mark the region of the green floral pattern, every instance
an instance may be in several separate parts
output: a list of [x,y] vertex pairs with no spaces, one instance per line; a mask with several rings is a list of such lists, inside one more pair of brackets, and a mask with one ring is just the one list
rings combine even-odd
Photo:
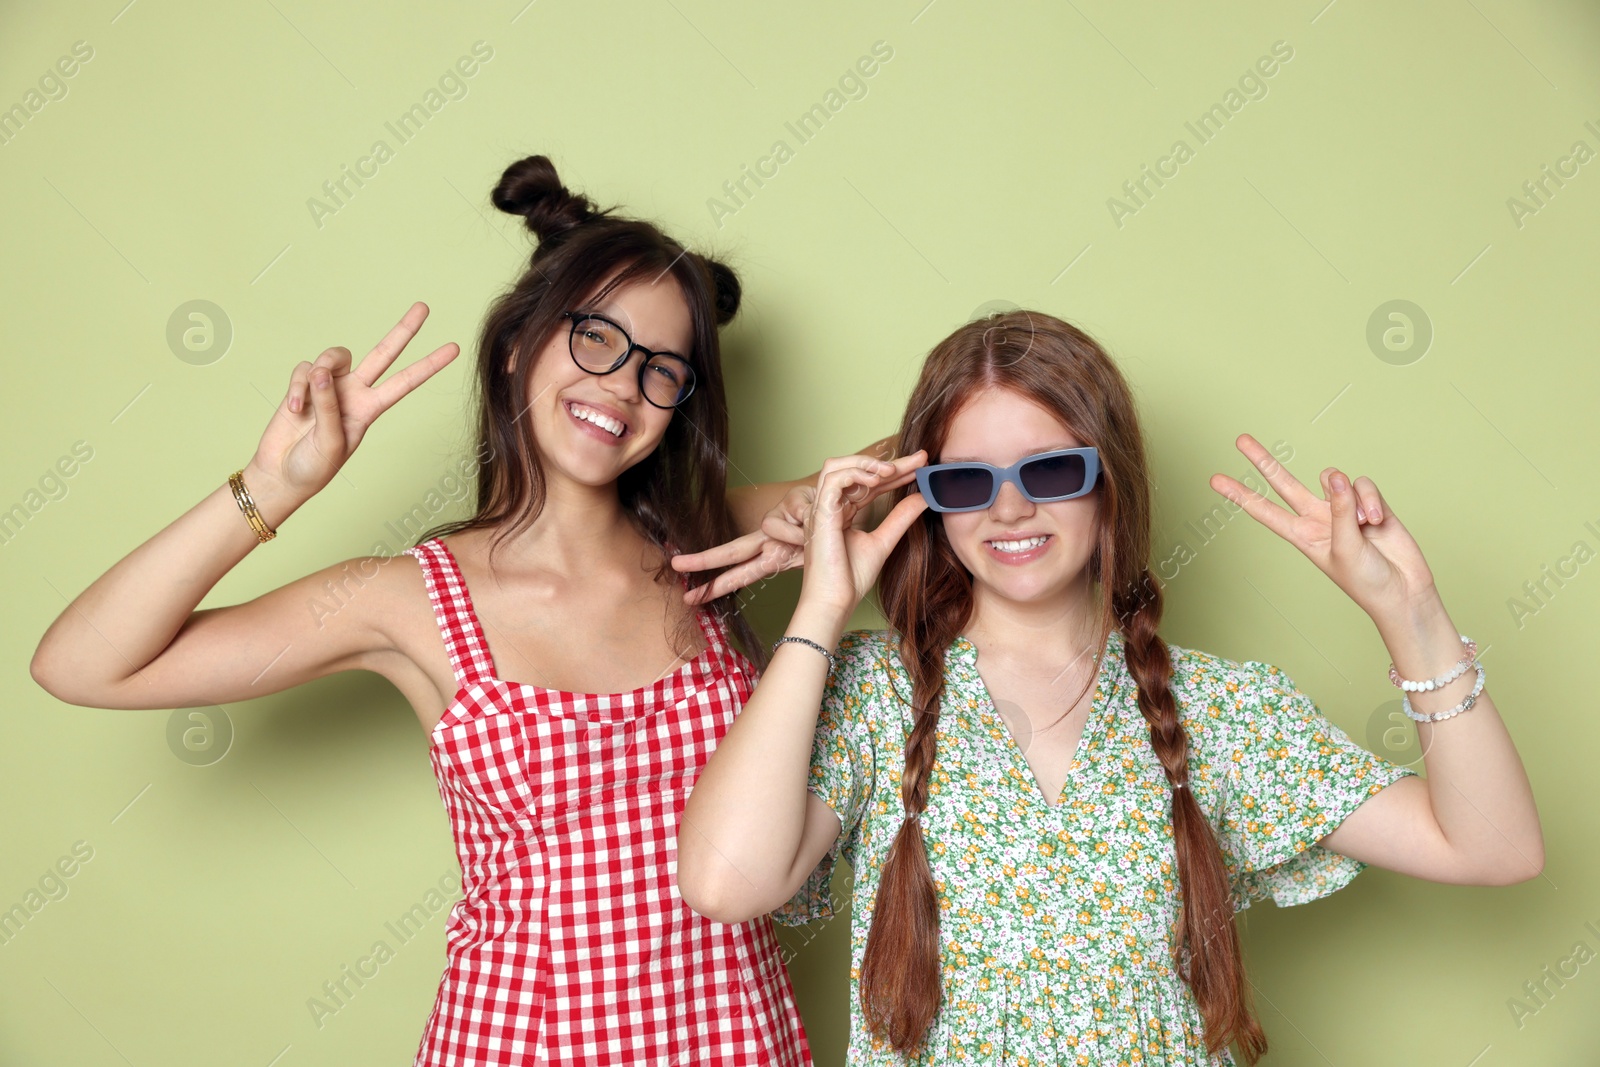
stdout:
[[[858,978],[883,861],[903,816],[899,794],[911,683],[890,633],[857,630],[845,635],[824,698],[811,760],[809,787],[840,816],[844,832],[808,881],[773,917],[793,926],[833,916],[829,880],[840,856],[855,870],[850,993],[852,1020],[848,1065],[938,1064],[1233,1065],[1230,1052],[1207,1056],[1198,1005],[1171,963],[1169,932],[1182,900],[1173,850],[1169,785],[1153,751],[1116,630],[1109,638],[1085,729],[1059,805],[1049,806],[981,679],[975,646],[959,637],[948,650],[936,759],[922,821],[939,900],[944,1000],[920,1053],[909,1060],[871,1037],[860,1016]],[[1269,896],[1279,907],[1309,902],[1347,885],[1365,866],[1316,843],[1370,796],[1415,770],[1393,764],[1357,745],[1276,667],[1259,661],[1238,662],[1169,644],[1174,666],[1171,684],[1190,743],[1190,786],[1221,840],[1237,910]]]

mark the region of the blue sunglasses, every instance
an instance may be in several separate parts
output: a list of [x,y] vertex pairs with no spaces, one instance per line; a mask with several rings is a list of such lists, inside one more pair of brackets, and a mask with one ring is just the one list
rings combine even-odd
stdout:
[[1026,499],[1036,503],[1058,502],[1086,495],[1095,487],[1099,473],[1098,452],[1093,446],[1044,452],[1025,457],[1009,467],[1002,468],[976,461],[929,465],[916,470],[916,479],[919,490],[931,509],[940,512],[966,512],[986,509],[993,505],[1003,483],[1014,483]]

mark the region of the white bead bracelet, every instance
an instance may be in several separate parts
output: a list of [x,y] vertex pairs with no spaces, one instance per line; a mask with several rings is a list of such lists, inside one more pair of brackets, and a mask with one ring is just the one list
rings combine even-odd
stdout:
[[1471,709],[1485,685],[1485,671],[1483,666],[1474,659],[1476,666],[1476,680],[1473,690],[1463,701],[1451,708],[1437,713],[1424,714],[1413,711],[1408,696],[1402,696],[1403,712],[1414,721],[1429,723],[1437,722]]
[[1402,678],[1392,662],[1389,671],[1389,678],[1392,684],[1408,692],[1428,691],[1442,687],[1463,674],[1476,660],[1476,643],[1461,633],[1460,639],[1467,649],[1466,654],[1450,671],[1435,678],[1417,681]]

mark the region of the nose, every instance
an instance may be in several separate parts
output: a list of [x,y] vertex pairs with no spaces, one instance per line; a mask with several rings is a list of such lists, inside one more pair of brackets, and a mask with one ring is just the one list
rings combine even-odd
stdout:
[[621,402],[632,402],[641,399],[639,385],[639,366],[634,360],[643,361],[648,358],[641,352],[634,352],[620,367],[600,377],[601,387]]
[[1036,506],[1022,494],[1016,485],[1008,481],[1001,486],[995,502],[990,507],[990,514],[999,522],[1007,524],[1032,515]]

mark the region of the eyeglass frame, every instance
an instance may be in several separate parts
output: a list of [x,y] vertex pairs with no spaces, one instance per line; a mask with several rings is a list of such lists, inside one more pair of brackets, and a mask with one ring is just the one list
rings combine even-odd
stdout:
[[[1004,483],[1014,484],[1025,499],[1033,503],[1051,503],[1074,499],[1087,495],[1098,485],[1100,470],[1097,450],[1094,446],[1052,450],[1024,457],[1004,468],[979,461],[967,461],[928,465],[915,469],[917,487],[931,511],[943,513],[959,513],[985,510],[993,506]],[[1078,491],[1063,496],[1037,497],[1030,493],[1022,483],[1020,472],[1022,467],[1033,462],[1067,455],[1077,455],[1083,457],[1085,465],[1084,484]],[[937,502],[929,485],[931,474],[947,470],[968,470],[972,469],[988,470],[993,478],[990,496],[984,503],[967,507],[946,507]]]
[[[635,343],[626,329],[607,316],[596,312],[564,311],[560,317],[571,320],[568,343],[569,355],[575,364],[588,373],[600,376],[613,373],[625,365],[635,351],[644,352],[645,358],[639,366],[638,385],[640,395],[651,405],[663,410],[672,410],[684,403],[693,392],[698,382],[698,377],[690,360],[680,354],[669,351],[655,351]],[[605,370],[593,370],[579,360],[574,349],[574,342],[579,323],[586,319],[597,319],[613,327],[622,335],[628,346],[623,354]],[[643,379],[645,370],[651,359],[658,356],[667,356],[678,360],[684,364],[689,376],[688,384],[682,394],[672,405],[662,405],[649,398]]]

